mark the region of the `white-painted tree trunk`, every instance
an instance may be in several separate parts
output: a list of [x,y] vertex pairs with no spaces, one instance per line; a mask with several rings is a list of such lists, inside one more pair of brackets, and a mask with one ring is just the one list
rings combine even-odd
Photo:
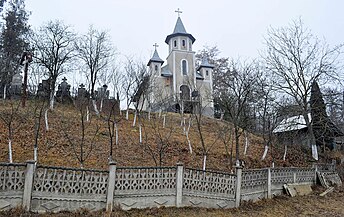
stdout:
[[190,117],[188,127],[186,131],[185,132],[185,133],[187,140],[189,148],[189,151],[191,155],[193,151],[191,144],[191,142],[189,138],[189,132],[191,125],[191,119]]
[[48,116],[48,110],[50,109],[46,109],[45,112],[44,116],[45,118],[45,127],[46,131],[49,131]]
[[163,115],[163,128],[165,128],[166,122],[166,115]]
[[318,160],[318,154],[317,147],[314,143],[311,147],[312,149],[312,157],[316,160]]
[[99,111],[101,112],[103,107],[103,103],[104,99],[101,99],[100,103],[100,107]]
[[3,99],[6,99],[7,85],[4,85],[4,90]]
[[10,138],[8,141],[9,155],[9,163],[13,163],[12,152],[12,141]]
[[275,163],[273,161],[272,163],[272,168],[276,167],[275,166]]
[[185,122],[186,118],[184,116],[183,121],[183,131],[185,134],[186,130],[186,125],[185,127],[186,124],[186,120]]
[[137,114],[136,110],[134,114],[133,122],[132,126],[134,127],[136,124]]
[[151,109],[149,109],[148,114],[148,120],[152,119],[151,118]]
[[162,112],[161,108],[159,111],[159,119],[161,116]]
[[115,124],[115,144],[118,145],[118,131],[117,124]]
[[126,120],[129,120],[129,107],[127,107],[126,112]]
[[90,115],[89,108],[90,107],[86,106],[86,121],[89,122],[90,120]]
[[94,99],[92,99],[92,102],[94,110],[97,116],[99,115],[99,111],[97,107],[96,100]]
[[225,113],[221,112],[220,119],[221,120],[223,120],[224,114]]
[[287,151],[287,145],[285,145],[285,149],[283,157],[283,161],[287,160],[286,159]]
[[38,160],[38,148],[36,147],[34,147],[34,161],[37,162]]
[[53,110],[54,110],[54,93],[52,90],[50,97],[50,103],[49,101],[50,105],[50,109]]
[[266,144],[265,147],[263,155],[261,159],[262,160],[264,160],[266,158],[268,151],[269,148]]
[[204,155],[203,160],[203,168],[202,166],[203,171],[206,170],[206,163],[207,157],[208,156]]
[[248,140],[247,131],[245,131],[245,143],[244,152],[244,156],[248,155],[247,154],[248,147],[249,143]]
[[139,126],[139,139],[140,145],[142,142],[142,129],[140,124]]

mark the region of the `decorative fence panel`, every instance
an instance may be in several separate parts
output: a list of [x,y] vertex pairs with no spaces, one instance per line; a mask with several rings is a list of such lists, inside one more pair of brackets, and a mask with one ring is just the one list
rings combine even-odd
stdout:
[[209,207],[218,208],[235,207],[235,198],[236,176],[235,174],[216,172],[206,171],[194,169],[187,168],[184,170],[183,181],[183,205],[188,206]]
[[25,176],[26,164],[14,164],[0,163],[0,210],[3,209],[8,208],[12,208],[22,204],[22,199],[24,190]]
[[238,168],[235,174],[186,168],[181,163],[174,167],[116,167],[116,163],[110,163],[108,171],[55,167],[36,165],[34,161],[29,161],[25,164],[14,164],[0,163],[0,210],[12,208],[18,206],[23,206],[26,210],[39,211],[48,211],[73,210],[84,208],[91,210],[97,210],[102,209],[111,210],[115,204],[124,209],[169,206],[179,207],[188,206],[210,208],[225,208],[236,207],[240,205],[240,200],[255,200],[283,193],[283,185],[287,183],[310,184],[315,184],[317,170],[324,171],[330,171],[335,169],[335,165],[318,164],[310,168],[272,168],[243,170]]
[[241,200],[253,200],[253,201],[264,198],[267,196],[268,184],[268,169],[252,169],[250,170],[245,170],[242,172],[241,193]]
[[115,187],[114,200],[115,204],[119,204],[123,209],[151,207],[168,206],[175,206],[176,188],[176,167],[138,167],[136,168],[117,168],[115,178]]
[[105,208],[108,177],[108,171],[89,170],[53,167],[38,166],[35,172],[33,185],[32,200],[32,210],[37,211],[49,211],[70,210],[74,210],[82,208],[86,208],[92,210]]

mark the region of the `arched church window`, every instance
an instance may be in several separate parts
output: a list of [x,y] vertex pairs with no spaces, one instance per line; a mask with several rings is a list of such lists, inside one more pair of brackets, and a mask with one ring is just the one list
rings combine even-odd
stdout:
[[182,40],[182,47],[185,48],[186,46],[186,41],[184,40]]
[[181,100],[190,100],[190,88],[186,85],[181,85],[180,88],[180,96]]
[[182,73],[183,75],[187,75],[187,61],[186,60],[182,60]]
[[177,42],[178,41],[174,40],[174,47],[177,47]]
[[207,69],[206,71],[206,76],[210,75],[209,74],[209,71]]
[[156,64],[155,66],[155,70],[157,73],[158,69],[158,66]]

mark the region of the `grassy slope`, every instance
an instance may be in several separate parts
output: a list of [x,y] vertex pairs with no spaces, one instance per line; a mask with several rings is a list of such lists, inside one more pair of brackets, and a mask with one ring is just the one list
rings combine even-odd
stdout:
[[[48,113],[50,130],[45,133],[44,126],[44,120],[41,121],[41,130],[39,138],[39,164],[62,166],[75,167],[80,166],[73,152],[73,148],[66,138],[66,132],[72,137],[73,134],[80,138],[80,120],[78,111],[75,107],[57,104],[55,110]],[[164,133],[172,131],[171,137],[165,138],[164,144],[169,144],[163,158],[163,166],[169,166],[176,165],[177,162],[183,162],[186,166],[191,167],[201,168],[202,164],[202,150],[196,128],[195,120],[193,121],[190,131],[190,139],[194,152],[190,155],[186,138],[180,125],[181,119],[180,114],[168,113],[166,116],[166,127],[162,129],[162,118],[156,116],[149,121],[146,119],[142,119],[144,144],[149,144],[155,157],[158,157],[156,150],[159,139],[156,132]],[[114,159],[119,166],[155,166],[155,163],[146,145],[139,144],[139,132],[138,127],[132,127],[133,114],[130,114],[129,121],[122,118],[118,124],[119,130],[119,145],[114,147]],[[35,128],[33,111],[35,106],[34,102],[29,102],[25,109],[19,107],[19,114],[23,120],[16,119],[15,125],[18,125],[14,134],[13,145],[13,156],[14,162],[22,162],[33,159],[34,130]],[[206,143],[208,147],[213,143],[207,159],[207,168],[217,170],[230,170],[229,163],[225,147],[218,135],[226,124],[214,119],[204,118],[202,128],[206,139]],[[107,168],[108,163],[109,143],[107,128],[107,124],[103,119],[98,117],[91,113],[91,120],[86,131],[90,133],[87,137],[87,142],[91,141],[97,125],[100,127],[93,150],[85,164],[85,168]],[[262,167],[271,165],[272,159],[270,149],[267,158],[263,161],[260,160],[264,150],[264,147],[259,137],[251,134],[249,136],[250,143],[247,156],[243,157],[246,163],[246,167]],[[275,148],[273,154],[276,159],[276,166],[305,166],[308,157],[296,148],[289,147],[286,162],[282,161],[283,152],[283,148]],[[6,127],[2,121],[0,124],[0,162],[6,162],[8,158],[8,148]],[[10,103],[7,101],[0,101],[0,115],[6,116],[10,108]],[[243,156],[244,143],[242,139],[240,148],[242,157]],[[73,141],[78,144],[77,140]]]

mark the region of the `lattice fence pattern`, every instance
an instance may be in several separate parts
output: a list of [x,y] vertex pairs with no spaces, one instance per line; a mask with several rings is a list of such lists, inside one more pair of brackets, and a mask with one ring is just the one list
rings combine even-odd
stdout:
[[272,184],[276,184],[293,183],[294,181],[294,172],[296,168],[272,168],[271,171],[271,182]]
[[318,171],[335,171],[335,165],[333,164],[325,164],[319,163],[317,164],[316,164]]
[[81,194],[100,195],[106,195],[108,178],[108,171],[87,170],[75,169],[62,168],[54,167],[38,167],[35,173],[33,187],[33,191],[38,192],[62,193],[71,194]]
[[263,190],[263,189],[267,188],[268,170],[266,169],[260,169],[258,170],[244,170],[242,173],[242,180],[241,187],[242,191],[247,191],[251,189],[255,189],[260,188]]
[[166,192],[166,190],[171,190],[175,191],[176,187],[176,167],[145,167],[147,168],[142,167],[142,168],[116,168],[115,189],[115,194],[131,193],[134,194],[145,192],[150,193],[154,192],[155,193],[160,192],[157,190],[165,190],[162,192]]
[[0,191],[23,191],[24,189],[25,177],[25,173],[26,165],[24,164],[0,164]]
[[233,174],[222,173],[206,171],[199,170],[186,168],[184,171],[183,188],[183,192],[194,194],[207,194],[207,195],[211,194],[224,197],[230,198],[234,198],[235,192],[236,176]]
[[296,183],[314,183],[315,181],[315,169],[311,168],[297,168],[299,169],[295,170],[296,174]]

